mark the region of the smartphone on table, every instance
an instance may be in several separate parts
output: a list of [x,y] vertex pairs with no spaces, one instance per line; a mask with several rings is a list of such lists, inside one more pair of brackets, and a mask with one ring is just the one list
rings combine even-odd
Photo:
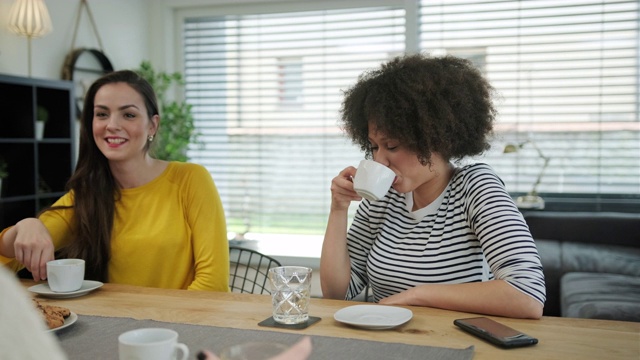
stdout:
[[463,330],[501,347],[508,348],[519,347],[533,345],[538,343],[538,339],[530,336],[486,317],[475,317],[473,318],[458,319],[454,320],[454,324]]

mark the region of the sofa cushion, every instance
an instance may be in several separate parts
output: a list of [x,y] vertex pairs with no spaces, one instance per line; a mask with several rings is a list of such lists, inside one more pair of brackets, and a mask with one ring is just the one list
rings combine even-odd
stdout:
[[640,248],[634,248],[623,246],[595,244],[590,244],[571,242],[563,242],[561,245],[561,264],[563,273],[576,272],[592,272],[618,274],[640,277]]
[[561,280],[561,304],[563,317],[570,317],[613,320],[632,321],[640,322],[640,277],[616,274],[573,272],[564,275]]
[[571,242],[560,242],[552,240],[545,240],[535,239],[536,244],[541,260],[545,277],[547,299],[545,303],[544,316],[561,316],[560,293],[560,280],[564,274],[571,272],[587,272],[620,274],[640,277],[640,248],[635,248],[622,246]]

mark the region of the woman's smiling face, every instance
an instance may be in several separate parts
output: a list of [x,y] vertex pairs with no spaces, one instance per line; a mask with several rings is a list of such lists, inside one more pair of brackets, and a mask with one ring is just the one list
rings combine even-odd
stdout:
[[143,160],[148,150],[147,138],[151,135],[155,135],[159,117],[156,115],[149,119],[144,101],[141,95],[126,83],[112,83],[102,86],[97,92],[94,100],[93,119],[92,126],[95,143],[108,160],[112,162],[120,162],[138,158]]

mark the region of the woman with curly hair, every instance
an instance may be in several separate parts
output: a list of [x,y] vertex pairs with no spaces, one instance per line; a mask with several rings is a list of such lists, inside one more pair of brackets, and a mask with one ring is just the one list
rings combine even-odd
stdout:
[[[384,304],[428,306],[459,311],[522,318],[541,318],[545,298],[545,284],[539,255],[526,223],[496,173],[487,164],[456,166],[463,158],[478,155],[487,150],[497,112],[493,104],[494,89],[470,61],[450,56],[438,57],[416,54],[397,57],[375,70],[364,73],[345,94],[341,112],[344,130],[369,158],[389,167],[397,175],[385,198],[375,201],[364,200],[354,191],[352,179],[356,172],[354,167],[346,167],[331,181],[332,202],[321,256],[321,284],[324,298],[352,299],[370,285],[375,301]],[[362,200],[348,230],[348,209],[350,202]]]

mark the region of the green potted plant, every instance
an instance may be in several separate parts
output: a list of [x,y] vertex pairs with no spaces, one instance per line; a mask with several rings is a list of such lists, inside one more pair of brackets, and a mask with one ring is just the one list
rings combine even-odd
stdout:
[[199,133],[196,131],[190,105],[183,101],[168,100],[166,94],[168,89],[174,85],[179,86],[183,86],[184,82],[182,74],[178,72],[170,73],[155,70],[149,61],[143,61],[140,66],[137,72],[150,83],[156,93],[159,103],[161,119],[159,131],[156,138],[158,142],[154,150],[154,155],[159,159],[171,161],[188,161],[187,151],[189,144],[201,144],[198,140]]
[[41,140],[43,137],[45,124],[48,120],[49,114],[47,110],[47,109],[40,105],[37,106],[36,126],[35,131],[37,140]]

